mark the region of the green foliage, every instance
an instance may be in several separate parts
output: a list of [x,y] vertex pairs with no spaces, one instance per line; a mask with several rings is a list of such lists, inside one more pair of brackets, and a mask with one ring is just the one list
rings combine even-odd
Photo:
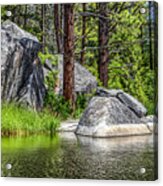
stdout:
[[55,94],[54,91],[50,91],[50,89],[47,93],[45,100],[45,107],[46,107],[53,113],[59,117],[63,118],[61,119],[66,119],[70,116],[72,112],[71,108],[69,104],[69,102],[68,102],[63,98],[65,97],[60,96]]
[[49,109],[52,113],[64,119],[68,118],[72,112],[72,111],[68,102],[61,96],[56,93],[55,90],[56,87],[59,88],[58,72],[57,67],[58,56],[57,55],[53,55],[48,52],[48,49],[46,49],[44,54],[40,52],[39,55],[43,65],[44,65],[47,60],[49,61],[52,67],[52,70],[46,75],[45,80],[45,84],[47,87],[47,91],[46,96],[44,102],[45,107]]
[[56,66],[58,61],[58,56],[56,55],[50,54],[47,47],[45,49],[45,53],[39,52],[38,56],[39,56],[43,65],[45,64],[47,60],[50,61],[50,62],[52,66]]
[[80,118],[81,116],[88,104],[90,99],[92,98],[94,93],[90,93],[92,94],[81,94],[77,95],[76,104],[75,109],[72,115],[74,118]]
[[109,41],[109,43],[112,47],[110,52],[111,58],[109,66],[109,79],[108,84],[109,88],[117,88],[122,89],[135,97],[140,101],[146,106],[148,110],[148,114],[153,114],[154,108],[154,70],[150,69],[149,56],[149,48],[143,51],[143,46],[141,42],[147,37],[149,36],[142,33],[142,25],[147,24],[147,15],[142,15],[139,11],[141,6],[145,4],[139,2],[134,5],[130,10],[127,9],[119,14],[115,15],[114,18],[118,24],[115,31]]
[[7,135],[14,134],[18,135],[21,134],[41,133],[42,132],[47,133],[51,133],[55,132],[56,128],[59,126],[60,122],[60,118],[55,116],[47,110],[46,109],[41,112],[37,113],[22,106],[18,106],[17,104],[13,103],[3,103],[2,106],[2,131],[4,135],[9,134]]
[[[147,39],[149,39],[149,14],[148,3],[144,2],[126,3],[124,4],[130,8],[120,9],[124,7],[122,2],[115,3],[108,3],[108,10],[111,12],[108,14],[109,26],[110,32],[108,33],[109,37],[108,48],[109,53],[108,70],[108,74],[109,78],[108,85],[109,89],[121,89],[127,92],[136,98],[140,101],[146,106],[148,110],[148,114],[153,114],[155,105],[154,106],[154,102],[155,86],[154,88],[155,75],[154,71],[150,66],[150,58],[149,43]],[[98,21],[99,21],[98,17],[88,16],[87,19],[86,31],[87,35],[86,39],[85,66],[98,80],[98,85],[101,86],[102,84],[99,79],[98,68]],[[98,10],[94,3],[87,3],[87,12],[92,12],[98,15]],[[81,25],[81,20],[76,20],[76,35],[80,38],[81,34],[81,29],[77,30]],[[141,15],[140,11],[141,6],[146,8],[146,13]],[[79,39],[77,42],[77,50],[80,51],[80,45],[81,40]],[[81,12],[81,6],[77,5],[77,11]],[[112,31],[112,27],[114,28]]]
[[[77,95],[76,101],[75,110],[71,109],[69,102],[65,100],[63,96],[57,94],[55,91],[56,86],[59,86],[58,73],[56,66],[57,66],[58,57],[57,55],[53,55],[49,53],[47,47],[45,50],[45,54],[44,54],[40,52],[39,55],[39,56],[44,66],[47,60],[52,64],[54,70],[49,71],[45,78],[45,84],[47,87],[47,91],[44,103],[45,108],[48,108],[49,111],[55,115],[63,119],[66,119],[70,117],[79,118],[86,107],[87,104],[90,98],[92,97],[93,93],[91,94],[83,95],[81,94]],[[92,74],[97,73],[97,72],[93,67],[92,70]]]
[[[149,25],[149,21],[153,21],[152,32],[152,37],[154,37],[154,20],[150,20],[149,13],[148,2],[140,2],[108,2],[108,12],[107,16],[108,20],[109,30],[108,34],[109,38],[107,45],[109,53],[108,68],[108,89],[121,89],[129,93],[143,103],[147,107],[149,115],[154,113],[154,108],[155,82],[156,82],[154,69],[155,68],[155,61],[152,62],[153,67],[151,69],[150,58]],[[42,25],[41,5],[20,5],[22,6],[14,5],[6,5],[2,7],[2,21],[9,19],[6,15],[6,10],[9,10],[13,13],[10,19],[22,28],[37,36],[40,41],[44,33],[46,44],[45,54],[40,53],[39,56],[44,66],[46,60],[50,61],[53,67],[57,65],[57,56],[50,54],[52,53],[56,53],[56,44],[54,38],[55,31],[54,28],[54,12],[53,5],[46,5],[44,32],[43,34]],[[99,32],[98,34],[99,18],[98,3],[86,3],[86,12],[94,13],[95,17],[90,15],[86,17],[85,56],[85,62],[84,66],[97,78],[98,84],[100,87],[102,84],[99,79],[98,68],[98,61],[99,53],[98,42]],[[81,114],[85,106],[83,106],[87,101],[87,95],[79,95],[76,99],[76,111],[69,110],[69,104],[65,101],[63,97],[56,95],[54,90],[58,82],[57,74],[58,75],[57,70],[51,70],[45,79],[45,83],[48,88],[45,102],[45,106],[49,108],[54,113],[64,118],[72,116],[77,117]],[[83,10],[81,4],[74,4],[75,20],[74,28],[75,32],[75,60],[80,60],[82,36],[82,18],[81,14]],[[146,14],[140,14],[140,8],[146,7]],[[154,55],[154,44],[151,45],[152,49],[151,54]],[[27,26],[24,25],[24,18],[27,18]],[[60,11],[59,15],[63,16]],[[27,13],[25,11],[27,7]],[[63,35],[63,30],[61,30],[61,31]]]
[[55,86],[58,79],[58,72],[57,68],[58,62],[58,57],[57,55],[53,55],[49,53],[47,48],[45,48],[45,54],[44,54],[40,52],[39,51],[39,55],[38,53],[40,60],[41,58],[42,65],[45,65],[47,61],[49,64],[50,62],[51,67],[52,67],[48,74],[45,77],[45,82],[44,82],[47,87],[48,87],[48,91],[55,93],[54,92]]

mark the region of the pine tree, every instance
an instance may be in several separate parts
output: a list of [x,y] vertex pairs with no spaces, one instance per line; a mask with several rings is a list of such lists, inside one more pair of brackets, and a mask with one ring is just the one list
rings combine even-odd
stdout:
[[[80,61],[83,66],[85,60],[84,58],[85,54],[84,48],[85,50],[85,39],[86,35],[85,37],[86,31],[86,18],[84,15],[82,18],[82,36],[81,51],[81,57]],[[86,3],[84,3],[82,4],[83,10],[84,13],[86,10]]]
[[99,16],[99,60],[98,65],[99,77],[103,85],[103,86],[107,87],[108,85],[108,67],[109,53],[107,45],[108,45],[108,26],[107,9],[107,3],[99,3],[99,12],[101,16],[100,18]]
[[54,24],[56,36],[56,40],[58,53],[62,53],[63,52],[62,45],[62,37],[61,33],[62,27],[62,14],[61,16],[62,12],[61,5],[57,4],[54,4]]
[[73,4],[65,4],[64,7],[64,66],[63,85],[63,95],[66,100],[70,101],[71,106],[73,107],[74,105],[74,19]]

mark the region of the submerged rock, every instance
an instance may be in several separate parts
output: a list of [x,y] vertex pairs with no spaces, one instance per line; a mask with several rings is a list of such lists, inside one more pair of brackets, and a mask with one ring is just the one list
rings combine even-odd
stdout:
[[45,94],[44,79],[42,66],[38,57],[38,53],[41,48],[41,46],[36,37],[35,37],[28,33],[24,31],[15,24],[9,21],[5,21],[2,25],[1,32],[1,96],[3,100],[8,101],[14,101],[22,103],[31,107],[37,110],[43,107],[43,99]]
[[82,116],[80,120],[76,130],[76,134],[88,136],[99,137],[103,137],[124,136],[135,135],[148,134],[152,133],[153,129],[153,124],[147,122],[144,118],[146,111],[145,107],[139,102],[136,99],[120,90],[108,90],[102,89],[101,92],[98,88],[97,96],[93,97],[89,103]]
[[68,121],[61,122],[61,123],[58,129],[56,130],[59,132],[75,132],[76,129],[79,121],[77,120],[66,120]]
[[157,124],[158,122],[158,118],[154,115],[149,115],[144,118],[145,119],[147,123],[153,123]]

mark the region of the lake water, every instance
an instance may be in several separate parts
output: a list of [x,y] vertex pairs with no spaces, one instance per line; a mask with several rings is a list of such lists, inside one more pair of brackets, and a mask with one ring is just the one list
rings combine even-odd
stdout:
[[[92,138],[77,136],[72,133],[60,133],[53,137],[45,136],[47,135],[24,137],[18,137],[2,138],[2,176],[9,177],[34,177],[43,178],[41,177],[53,178],[96,179],[110,179],[149,180],[154,180],[155,176],[155,161],[153,140],[153,136],[143,136],[116,138]],[[8,171],[5,164],[11,164],[12,168]]]

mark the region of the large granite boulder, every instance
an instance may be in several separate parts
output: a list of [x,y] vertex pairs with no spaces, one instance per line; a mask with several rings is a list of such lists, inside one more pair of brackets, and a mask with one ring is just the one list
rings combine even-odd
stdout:
[[75,92],[91,93],[93,91],[97,89],[97,82],[96,77],[91,74],[87,69],[78,63],[76,61],[75,66]]
[[24,31],[15,24],[10,21],[5,21],[1,27],[1,94],[2,100],[9,101],[13,101],[20,102],[33,108],[37,110],[42,108],[43,104],[43,99],[45,94],[44,79],[42,66],[38,57],[38,53],[41,48],[41,46],[37,38],[28,33]]
[[[74,75],[75,81],[74,79],[75,85],[75,93],[90,93],[96,91],[97,87],[97,82],[96,77],[93,76],[87,69],[77,62],[75,62],[75,68]],[[44,66],[44,72],[45,78],[48,75],[49,71],[54,71],[54,70],[58,71],[59,87],[58,93],[62,95],[63,91],[63,55],[58,55],[58,66],[52,65],[50,61],[46,60],[46,62]]]
[[[98,89],[97,94],[99,94],[91,99],[80,120],[75,133],[80,135],[96,137],[105,137],[122,136],[135,135],[146,134],[150,134],[153,130],[153,124],[146,122],[145,117],[146,110],[144,106],[134,98],[120,90],[114,90]],[[125,95],[121,98],[120,95]],[[124,97],[128,97],[125,99]]]

